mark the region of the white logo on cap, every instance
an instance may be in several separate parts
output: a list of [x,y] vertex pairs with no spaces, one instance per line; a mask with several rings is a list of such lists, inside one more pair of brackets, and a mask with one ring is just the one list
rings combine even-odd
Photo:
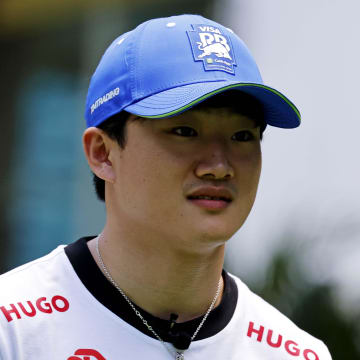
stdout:
[[91,106],[91,114],[99,107],[106,102],[115,97],[119,95],[120,91],[119,87],[117,87],[96,100]]
[[[205,36],[210,35],[212,34],[200,33],[200,39],[202,36],[205,41],[200,42],[197,42],[199,50],[203,51],[203,53],[197,57],[201,58],[213,54],[214,54],[218,57],[223,57],[232,60],[231,56],[229,55],[229,51],[230,49],[226,42],[226,40],[224,37],[225,42],[223,43],[218,42],[212,43],[215,39],[207,38],[206,40]],[[206,44],[208,45],[204,45],[204,42]]]
[[195,62],[202,60],[204,65],[205,70],[221,70],[229,73],[234,74],[234,67],[236,63],[233,57],[233,50],[230,38],[225,32],[216,27],[205,25],[197,24],[192,26],[193,30],[187,32],[190,40]]

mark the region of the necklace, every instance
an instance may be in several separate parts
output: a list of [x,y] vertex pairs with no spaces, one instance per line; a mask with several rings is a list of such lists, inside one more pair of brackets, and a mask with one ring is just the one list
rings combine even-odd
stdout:
[[[165,347],[172,356],[175,356],[175,360],[184,360],[184,350],[180,350],[170,346],[170,344],[165,342],[155,331],[148,323],[141,314],[135,307],[131,300],[127,296],[124,292],[118,285],[112,277],[110,273],[105,265],[99,250],[99,241],[101,234],[96,238],[96,250],[97,254],[101,267],[107,278],[112,284],[120,293],[136,314],[147,328]],[[192,342],[202,327],[205,321],[212,310],[215,304],[220,292],[221,284],[221,276],[218,284],[216,293],[207,311],[203,317],[199,325],[190,339],[190,343]]]

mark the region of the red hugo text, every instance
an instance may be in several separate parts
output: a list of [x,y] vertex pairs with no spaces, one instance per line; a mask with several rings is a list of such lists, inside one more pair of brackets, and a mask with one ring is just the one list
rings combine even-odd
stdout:
[[13,304],[9,304],[8,306],[0,306],[0,309],[7,320],[9,322],[15,319],[21,319],[22,314],[30,317],[34,317],[37,313],[37,311],[44,313],[50,314],[54,311],[60,312],[64,312],[68,310],[70,305],[68,300],[62,296],[58,295],[54,295],[48,302],[46,297],[42,297],[38,298],[35,302],[27,301],[25,306],[22,302],[18,302],[17,305]]
[[320,360],[319,357],[313,350],[309,349],[302,350],[296,342],[292,340],[284,340],[282,335],[278,334],[279,335],[275,336],[272,329],[268,329],[266,333],[264,326],[260,326],[256,327],[253,322],[249,322],[248,333],[247,331],[247,336],[251,338],[255,338],[259,342],[265,341],[268,345],[274,348],[279,348],[283,345],[287,353],[295,357],[302,355],[302,358],[306,360]]

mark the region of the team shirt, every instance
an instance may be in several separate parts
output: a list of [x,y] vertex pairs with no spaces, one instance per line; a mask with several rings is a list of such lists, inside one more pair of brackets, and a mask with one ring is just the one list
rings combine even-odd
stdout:
[[[66,246],[60,246],[49,254],[0,276],[0,360],[120,360],[134,359],[167,360],[175,358],[157,338],[149,331],[115,287],[106,279],[96,264],[87,246],[88,237]],[[238,278],[223,271],[224,289],[222,301],[210,314],[203,326],[184,354],[186,360],[209,359],[220,360],[288,360],[292,359],[305,360],[332,360],[327,348],[321,341],[300,329],[273,307],[249,290],[247,286]],[[192,335],[203,317],[183,323],[175,323],[155,317],[140,308],[136,307],[148,322],[164,341],[170,342],[174,334],[188,333]]]

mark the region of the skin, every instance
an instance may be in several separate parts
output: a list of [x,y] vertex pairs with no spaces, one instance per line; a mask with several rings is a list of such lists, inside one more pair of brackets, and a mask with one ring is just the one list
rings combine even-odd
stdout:
[[[98,128],[89,128],[84,132],[83,140],[86,157],[93,172],[105,181],[107,219],[99,244],[100,250],[105,263],[115,281],[136,304],[155,316],[168,320],[171,313],[179,314],[178,321],[187,321],[205,313],[214,296],[223,266],[225,243],[244,223],[254,203],[261,169],[260,131],[251,118],[231,112],[228,108],[199,110],[194,109],[172,118],[129,121],[127,125],[127,141],[124,149]],[[233,201],[224,209],[207,209],[197,206],[186,197],[200,187],[209,185],[227,187],[233,196]],[[92,239],[88,246],[95,260],[99,264]]]

